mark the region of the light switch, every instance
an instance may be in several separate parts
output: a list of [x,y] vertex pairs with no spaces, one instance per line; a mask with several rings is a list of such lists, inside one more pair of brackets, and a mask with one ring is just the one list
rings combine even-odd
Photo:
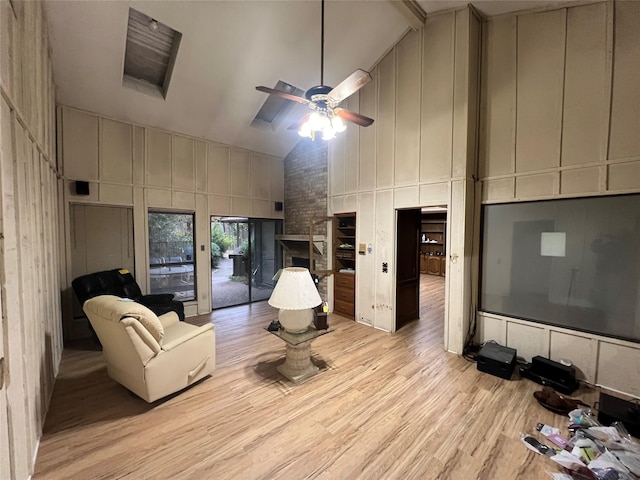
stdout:
[[359,243],[359,246],[358,251],[360,255],[366,255],[366,244],[364,243]]

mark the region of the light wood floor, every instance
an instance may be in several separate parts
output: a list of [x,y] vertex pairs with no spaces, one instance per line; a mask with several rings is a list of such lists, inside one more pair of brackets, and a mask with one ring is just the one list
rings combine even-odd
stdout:
[[[548,479],[544,470],[556,471],[552,462],[527,450],[519,440],[519,432],[533,432],[538,421],[564,428],[567,420],[540,407],[531,395],[539,386],[516,375],[509,381],[476,371],[476,365],[460,357],[443,351],[443,278],[424,275],[421,290],[421,319],[407,325],[395,334],[389,334],[331,314],[329,323],[336,331],[313,342],[314,359],[322,373],[299,385],[290,384],[275,369],[282,362],[285,348],[281,340],[263,330],[276,313],[266,302],[224,310],[196,319],[195,323],[215,322],[217,338],[217,369],[213,376],[173,398],[150,405],[131,395],[108,377],[99,351],[66,349],[39,448],[34,479],[394,479]],[[578,396],[592,403],[595,393],[580,391]]]

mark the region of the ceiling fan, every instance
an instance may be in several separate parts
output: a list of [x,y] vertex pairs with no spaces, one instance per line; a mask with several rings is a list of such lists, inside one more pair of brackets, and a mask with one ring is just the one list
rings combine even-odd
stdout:
[[324,85],[324,6],[325,0],[321,1],[321,48],[320,85],[312,87],[306,91],[304,97],[263,86],[257,86],[256,90],[289,100],[308,105],[311,111],[305,115],[297,122],[290,126],[289,130],[296,129],[301,136],[315,139],[316,133],[321,133],[323,139],[327,140],[335,137],[335,133],[343,132],[346,128],[344,121],[350,122],[360,126],[366,127],[372,124],[374,120],[358,113],[338,107],[341,102],[371,81],[371,77],[369,73],[361,69],[355,71],[334,88]]

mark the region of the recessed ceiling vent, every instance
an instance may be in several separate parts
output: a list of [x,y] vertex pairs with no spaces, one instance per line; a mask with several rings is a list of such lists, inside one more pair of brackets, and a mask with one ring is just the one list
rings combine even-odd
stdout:
[[166,97],[182,34],[147,15],[130,7],[129,14],[123,77],[123,85],[154,96]]
[[[260,109],[251,123],[251,127],[264,128],[269,128],[274,132],[291,112],[296,105],[296,102],[272,95],[270,95]],[[281,91],[298,96],[304,96],[304,91],[283,81],[279,80],[274,88]],[[295,121],[292,117],[291,122]]]

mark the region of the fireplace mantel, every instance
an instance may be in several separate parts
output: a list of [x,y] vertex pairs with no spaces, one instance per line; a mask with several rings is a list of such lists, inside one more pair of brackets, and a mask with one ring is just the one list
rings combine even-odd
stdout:
[[[286,250],[300,250],[305,248],[308,249],[308,245],[311,238],[311,235],[297,235],[282,234],[274,236]],[[315,254],[316,253],[323,256],[325,236],[323,235],[313,235],[312,240]]]

